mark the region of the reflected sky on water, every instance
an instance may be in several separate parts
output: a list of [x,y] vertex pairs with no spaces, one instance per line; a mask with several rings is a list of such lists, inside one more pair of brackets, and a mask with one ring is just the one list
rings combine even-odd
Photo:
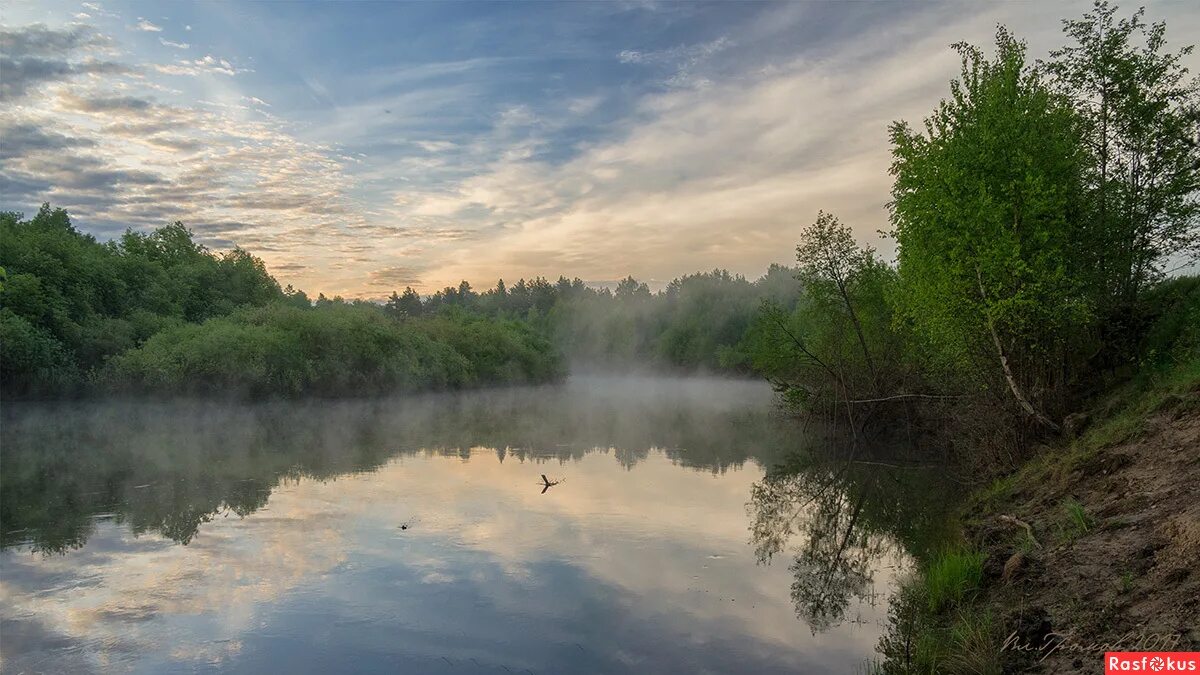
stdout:
[[[866,483],[820,481],[847,472],[808,468],[765,482],[764,470],[792,460],[805,446],[799,425],[773,412],[770,388],[744,380],[622,378],[574,378],[565,385],[380,401],[237,403],[5,404],[0,502],[4,549],[0,556],[0,650],[4,672],[321,672],[522,673],[727,672],[856,672],[870,658],[886,617],[886,595],[905,560],[906,535],[891,536]],[[819,483],[823,498],[804,499],[805,491]],[[543,492],[542,474],[560,483]]]

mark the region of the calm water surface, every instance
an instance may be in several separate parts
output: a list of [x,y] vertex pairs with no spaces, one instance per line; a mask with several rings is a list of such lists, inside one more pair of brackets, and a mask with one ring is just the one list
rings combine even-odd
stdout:
[[[335,672],[478,673],[857,672],[870,657],[887,617],[887,599],[931,511],[902,476],[815,462],[798,425],[774,413],[769,387],[722,379],[575,378],[559,386],[389,400],[245,404],[202,402],[5,404],[0,441],[0,668],[5,672]],[[541,474],[560,484],[545,489]]]

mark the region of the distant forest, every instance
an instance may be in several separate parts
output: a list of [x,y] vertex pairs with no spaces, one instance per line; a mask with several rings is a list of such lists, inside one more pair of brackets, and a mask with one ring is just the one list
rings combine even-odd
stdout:
[[239,248],[225,253],[210,252],[179,222],[148,233],[129,231],[116,240],[102,243],[74,228],[66,211],[45,205],[32,219],[13,213],[0,213],[0,263],[4,270],[0,298],[0,369],[5,397],[143,392],[261,396],[352,395],[552,381],[565,375],[567,361],[582,369],[647,367],[749,373],[752,369],[745,342],[764,302],[791,309],[801,294],[792,270],[775,265],[755,283],[721,270],[681,277],[657,293],[629,277],[613,291],[588,287],[579,279],[523,279],[476,293],[466,281],[423,298],[409,287],[383,303],[318,296],[315,300],[289,286],[283,289],[258,258]]

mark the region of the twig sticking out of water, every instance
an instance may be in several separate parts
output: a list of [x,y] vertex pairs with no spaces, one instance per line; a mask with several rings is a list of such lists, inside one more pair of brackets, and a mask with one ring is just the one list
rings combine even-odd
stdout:
[[561,479],[552,481],[544,474],[541,474],[541,478],[543,482],[543,488],[541,494],[545,494],[549,489],[549,488],[557,485],[563,481]]

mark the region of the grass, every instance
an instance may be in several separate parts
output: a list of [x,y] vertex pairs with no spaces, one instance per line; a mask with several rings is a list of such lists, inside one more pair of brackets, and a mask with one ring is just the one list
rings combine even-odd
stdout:
[[959,605],[979,588],[982,578],[983,553],[970,551],[952,551],[944,552],[935,557],[926,570],[923,578],[925,595],[929,612],[936,614],[947,608]]
[[1018,486],[1018,479],[1019,473],[1012,473],[1005,476],[999,477],[986,487],[979,490],[973,495],[973,500],[982,506],[994,505],[1004,501],[1012,495]]
[[1094,520],[1087,512],[1079,502],[1072,498],[1066,498],[1062,504],[1066,519],[1066,523],[1062,530],[1067,540],[1072,541],[1091,531],[1094,526]]
[[1042,547],[1030,531],[1022,530],[1018,536],[1017,546],[1017,550],[1027,555],[1033,554]]
[[950,650],[946,661],[947,671],[966,675],[1000,675],[1002,671],[1000,665],[1000,645],[999,632],[990,612],[983,610],[960,611],[950,628],[949,635]]
[[1128,571],[1122,573],[1120,580],[1120,589],[1121,593],[1126,594],[1132,591],[1134,584],[1134,577],[1132,573]]
[[[910,577],[904,582],[898,595],[893,598],[889,614],[893,620],[893,631],[881,638],[879,652],[883,656],[861,664],[861,671],[867,675],[999,675],[1002,643],[1000,625],[994,620],[991,612],[964,596],[959,603],[935,613],[927,607],[928,584],[933,575],[923,574]],[[935,575],[946,576],[946,570],[969,568],[982,556],[961,552],[948,552],[937,558],[945,562]]]
[[1101,409],[1110,412],[1083,436],[1080,444],[1090,448],[1102,448],[1135,438],[1146,430],[1146,420],[1157,412],[1179,405],[1197,406],[1194,396],[1190,401],[1185,400],[1188,394],[1200,390],[1200,357],[1194,356],[1186,360],[1163,367],[1147,368],[1142,374],[1119,388],[1107,398]]

